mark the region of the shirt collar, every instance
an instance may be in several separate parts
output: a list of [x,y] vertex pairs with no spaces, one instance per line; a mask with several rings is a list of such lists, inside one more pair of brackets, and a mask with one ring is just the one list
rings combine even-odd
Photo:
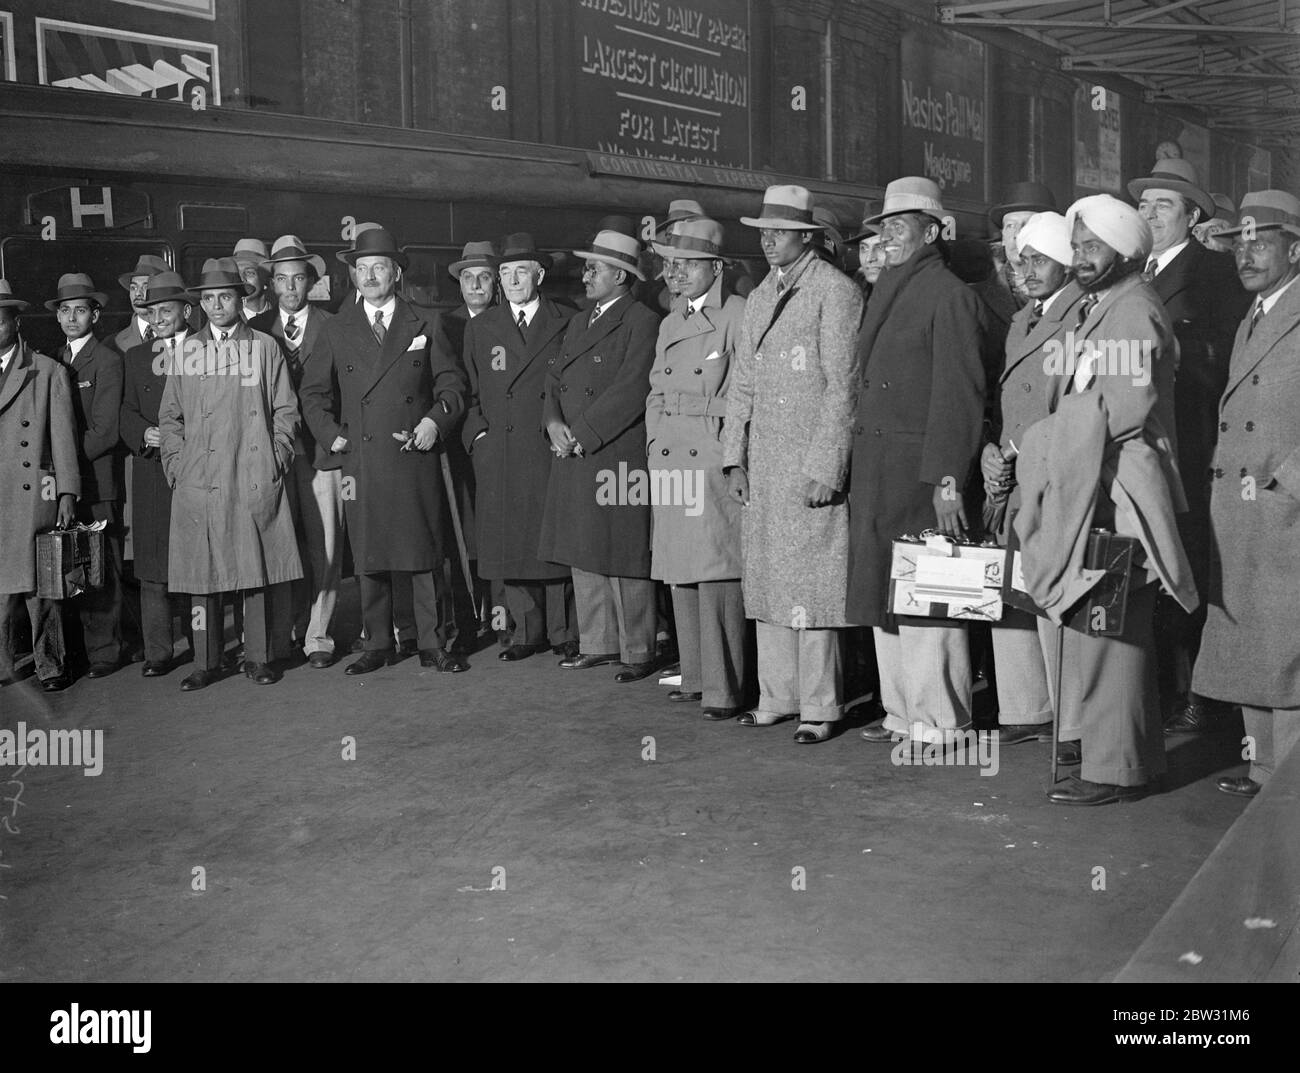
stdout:
[[521,310],[524,313],[526,322],[530,324],[540,305],[540,296],[536,296],[526,304],[520,305],[513,302],[509,302],[512,314],[512,319],[516,321]]
[[1053,305],[1062,293],[1066,290],[1066,286],[1062,285],[1059,289],[1046,298],[1041,300],[1044,313]]
[[606,311],[614,304],[630,292],[625,292],[603,303],[597,303],[596,309],[600,312],[601,316]]
[[383,312],[383,322],[385,327],[390,326],[395,309],[396,301],[396,296],[392,296],[381,306],[372,306],[364,297],[362,302],[367,322],[373,323],[376,311]]
[[171,344],[171,349],[178,353],[183,351],[184,344],[187,333],[187,329],[183,328],[171,336],[163,340],[160,336],[159,340],[166,346],[169,341]]
[[1188,238],[1164,251],[1162,254],[1155,255],[1157,263],[1156,273],[1164,270],[1174,258],[1178,256],[1189,243],[1192,239]]
[[0,355],[0,370],[6,369],[16,355],[17,349],[17,342],[6,351]]
[[706,291],[695,299],[691,299],[687,304],[693,313],[699,313],[707,302],[710,292]]
[[67,344],[69,348],[72,359],[75,359],[81,352],[93,339],[93,334],[89,333],[75,341],[68,341]]
[[280,321],[282,325],[286,324],[290,317],[294,317],[296,326],[300,327],[305,325],[308,316],[309,306],[305,305],[300,309],[293,313],[289,313],[281,307],[277,306],[277,310]]
[[1267,298],[1263,299],[1257,299],[1257,305],[1261,305],[1266,316],[1276,303],[1295,283],[1297,279],[1293,278],[1291,281]]
[[146,337],[146,332],[154,330],[151,323],[136,315],[135,319],[137,331],[143,341]]

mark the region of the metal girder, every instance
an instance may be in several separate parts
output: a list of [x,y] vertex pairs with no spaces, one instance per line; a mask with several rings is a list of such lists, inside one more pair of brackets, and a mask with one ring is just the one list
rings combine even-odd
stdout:
[[994,28],[1027,28],[1087,30],[1102,33],[1122,30],[1129,33],[1141,32],[1191,34],[1225,37],[1300,37],[1300,30],[1281,27],[1239,25],[1172,23],[1147,24],[1125,27],[1113,22],[1041,18],[1035,19],[973,18],[954,13],[952,17],[943,19],[945,23],[956,25],[975,25]]
[[1075,65],[1067,66],[1062,63],[1062,69],[1080,73],[1095,73],[1209,79],[1282,82],[1287,83],[1295,81],[1295,76],[1286,74],[1272,74],[1220,71],[1208,68],[1204,69],[1154,68],[1127,66],[1096,65],[1080,66]]

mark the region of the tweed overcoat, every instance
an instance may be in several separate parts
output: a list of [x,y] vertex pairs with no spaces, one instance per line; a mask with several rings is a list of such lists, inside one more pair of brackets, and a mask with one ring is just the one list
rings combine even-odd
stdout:
[[842,493],[826,506],[811,509],[803,504],[810,479],[841,492],[846,489],[858,376],[854,339],[862,314],[862,293],[849,277],[809,252],[790,268],[786,303],[773,323],[778,301],[775,269],[748,296],[723,431],[723,466],[743,466],[749,479],[750,503],[742,512],[742,587],[747,616],[777,625],[800,629],[846,626],[844,603],[848,563],[849,509]]

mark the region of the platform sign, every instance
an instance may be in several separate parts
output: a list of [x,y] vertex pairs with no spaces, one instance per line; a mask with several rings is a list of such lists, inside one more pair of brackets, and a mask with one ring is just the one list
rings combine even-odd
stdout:
[[1101,86],[1081,85],[1076,86],[1074,103],[1075,129],[1075,187],[1082,196],[1099,192],[1122,195],[1121,136],[1120,95]]
[[936,182],[945,196],[981,202],[986,200],[985,164],[987,145],[984,44],[943,29],[908,18],[901,41],[900,146],[902,174],[926,176]]
[[215,8],[216,0],[115,0],[115,2],[156,10],[188,15],[215,21]]
[[748,0],[696,0],[694,4],[640,2],[636,0],[579,0],[574,16],[576,72],[573,85],[575,131],[579,145],[601,153],[743,169],[750,167],[750,17]]
[[39,83],[46,85],[184,103],[199,111],[220,104],[218,49],[214,44],[121,31],[115,29],[36,18]]
[[13,15],[6,11],[0,11],[0,80],[11,81],[16,81],[15,57],[13,33]]

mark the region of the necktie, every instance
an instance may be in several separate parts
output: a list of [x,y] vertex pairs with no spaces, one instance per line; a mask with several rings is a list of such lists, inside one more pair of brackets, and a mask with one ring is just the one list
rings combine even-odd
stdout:
[[527,322],[524,311],[521,308],[518,312],[517,321],[517,327],[521,337],[526,335]]
[[230,334],[228,330],[221,330],[218,334],[218,339],[220,343],[225,343],[228,339]]
[[589,323],[589,327],[593,325],[603,312],[603,307],[597,306],[593,311]]
[[784,275],[778,272],[777,286],[776,291],[778,297],[782,295],[787,285]]
[[173,337],[168,337],[165,341],[169,359],[174,358],[175,351],[174,349],[175,341]]
[[150,326],[146,326],[143,333],[143,338],[145,342],[151,342],[155,337],[154,329]]
[[1144,279],[1148,282],[1152,281],[1156,277],[1158,266],[1158,261],[1156,257],[1152,256],[1148,261],[1142,274]]
[[1264,310],[1262,301],[1257,301],[1247,332],[1247,340],[1251,338],[1260,321],[1264,315]]
[[1078,323],[1081,326],[1085,323],[1099,299],[1096,294],[1087,294],[1081,304]]
[[684,318],[688,319],[692,316],[695,311],[694,306],[688,303],[684,311]]
[[386,335],[386,330],[383,321],[383,314],[382,310],[377,310],[374,315],[372,330],[378,342],[382,345]]
[[1028,321],[1028,328],[1031,332],[1041,319],[1044,311],[1044,305],[1043,300],[1039,299],[1034,302],[1032,311]]
[[296,325],[295,315],[291,315],[287,320],[285,324],[285,335],[292,343],[296,340],[299,330],[297,323]]

